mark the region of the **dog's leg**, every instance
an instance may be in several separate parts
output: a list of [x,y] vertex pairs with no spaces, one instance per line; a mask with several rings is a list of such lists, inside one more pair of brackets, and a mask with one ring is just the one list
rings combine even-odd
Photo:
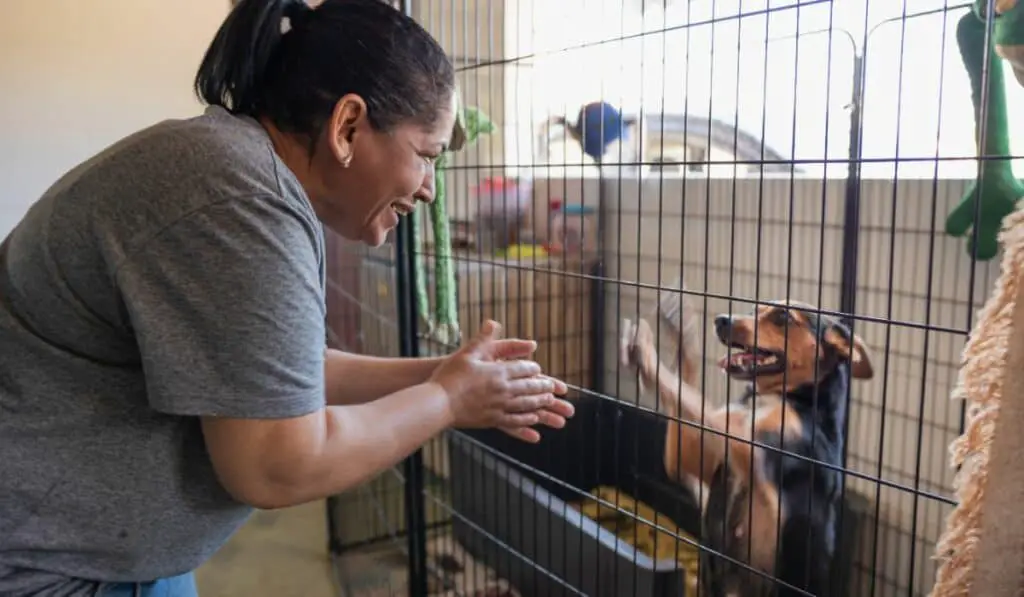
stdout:
[[662,363],[655,346],[655,336],[646,320],[641,319],[634,322],[626,318],[623,322],[623,332],[620,342],[620,358],[623,365],[636,369],[644,391],[648,387],[655,389],[661,398],[666,399],[659,402],[669,414],[676,415],[678,410],[675,398],[679,393],[677,387],[680,382],[677,373]]
[[[657,310],[659,319],[668,335],[673,339],[676,345],[676,371],[680,373],[684,382],[692,386],[696,384],[698,361],[697,348],[699,344],[699,320],[695,309],[682,292],[671,290],[662,290]],[[682,291],[686,290],[685,284],[681,280],[677,280],[674,285]]]
[[[699,361],[698,353],[699,339],[699,320],[696,310],[683,292],[687,288],[680,277],[670,286],[679,290],[661,290],[657,310],[658,318],[666,334],[675,340],[675,360],[674,364],[684,383],[690,386],[696,386]],[[706,508],[709,489],[698,477],[680,472],[678,481],[689,489],[690,493],[700,502],[701,512]],[[677,441],[670,441],[667,446],[676,446]]]
[[[665,467],[669,476],[679,482],[683,482],[687,474],[705,483],[724,459],[726,450],[730,450],[730,466],[749,466],[751,455],[749,433],[746,416],[743,412],[705,409],[703,397],[692,385],[685,383],[672,371],[661,363],[654,345],[654,335],[646,321],[631,322],[626,319],[621,344],[622,361],[628,366],[635,367],[644,383],[659,392],[659,400],[667,414],[683,421],[669,421],[665,449]],[[727,445],[724,433],[727,429],[730,437]]]

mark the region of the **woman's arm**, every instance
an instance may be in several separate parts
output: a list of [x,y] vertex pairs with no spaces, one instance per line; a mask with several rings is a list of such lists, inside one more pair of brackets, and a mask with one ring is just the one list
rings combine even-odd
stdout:
[[442,357],[412,358],[388,358],[358,355],[328,348],[325,358],[325,390],[328,405],[350,405],[366,403],[427,381],[443,359]]
[[262,420],[206,417],[202,420],[203,430],[209,452],[222,485],[238,500],[258,508],[269,509],[291,506],[343,492],[395,464],[453,423],[454,418],[443,389],[439,384],[429,383],[410,387],[370,403],[350,406],[331,406],[306,416],[288,419]]
[[[345,491],[394,464],[449,426],[473,428],[502,427],[530,442],[540,438],[530,426],[538,424],[560,427],[573,411],[572,406],[554,396],[566,392],[566,385],[542,375],[540,365],[530,360],[499,360],[512,354],[532,352],[535,343],[514,339],[496,340],[498,325],[488,321],[477,336],[435,368],[429,380],[362,405],[328,406],[304,416],[285,418],[241,418],[206,416],[201,418],[204,437],[214,468],[223,486],[238,500],[260,508],[276,508],[299,504]],[[525,429],[532,433],[515,432]]]

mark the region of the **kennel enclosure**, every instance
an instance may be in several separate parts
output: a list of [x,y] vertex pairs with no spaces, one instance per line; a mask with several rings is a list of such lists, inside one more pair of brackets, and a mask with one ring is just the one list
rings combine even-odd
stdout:
[[[575,0],[558,4],[488,0],[420,0],[401,5],[440,40],[456,62],[460,95],[499,123],[498,130],[457,155],[446,172],[453,222],[469,230],[476,214],[472,189],[489,177],[526,177],[532,182],[532,207],[523,236],[544,242],[550,229],[550,201],[590,208],[596,212],[594,251],[519,257],[484,252],[472,246],[473,233],[458,233],[454,259],[460,327],[468,335],[488,316],[503,323],[508,334],[538,339],[537,361],[570,384],[581,410],[564,431],[546,431],[539,446],[520,445],[496,432],[449,431],[400,466],[363,487],[330,500],[332,553],[342,557],[368,543],[395,543],[409,560],[410,594],[427,594],[427,579],[441,574],[424,545],[433,537],[458,544],[526,595],[677,595],[686,582],[680,566],[644,555],[572,508],[598,485],[613,485],[695,533],[694,506],[658,478],[652,432],[637,431],[665,424],[652,395],[639,393],[635,379],[617,363],[621,319],[649,316],[658,297],[682,276],[702,321],[776,298],[797,298],[845,319],[874,352],[876,379],[855,384],[850,396],[840,563],[835,595],[928,595],[935,573],[934,546],[953,503],[946,447],[962,430],[962,407],[949,401],[964,340],[996,274],[994,263],[970,259],[962,239],[944,235],[942,222],[976,178],[968,89],[956,53],[955,22],[969,6],[949,3],[711,2],[673,3]],[[431,235],[414,244],[405,220],[391,246],[371,251],[331,237],[329,314],[333,345],[372,354],[413,356],[447,353],[419,327],[410,298],[414,255],[433,257]],[[635,106],[637,126],[596,164],[567,137],[543,124],[554,114],[570,114],[590,99]],[[716,373],[714,363],[723,351],[707,327],[701,333],[700,389],[714,403],[737,396],[742,389]]]

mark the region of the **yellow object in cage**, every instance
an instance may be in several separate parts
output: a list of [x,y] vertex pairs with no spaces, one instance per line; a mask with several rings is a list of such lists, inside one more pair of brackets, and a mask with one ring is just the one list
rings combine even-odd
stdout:
[[677,527],[670,517],[659,513],[646,504],[627,495],[612,487],[600,486],[590,492],[594,496],[574,505],[583,515],[594,520],[604,528],[616,534],[619,539],[655,560],[676,560],[686,573],[686,596],[696,596],[699,552],[696,546],[697,542],[690,534]]
[[513,244],[506,249],[497,252],[495,256],[506,258],[513,259],[544,258],[549,254],[544,247],[539,245]]

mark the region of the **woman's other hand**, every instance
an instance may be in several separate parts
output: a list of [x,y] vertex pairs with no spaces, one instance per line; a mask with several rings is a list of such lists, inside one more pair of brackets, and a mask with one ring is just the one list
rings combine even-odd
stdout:
[[529,427],[539,424],[560,429],[574,412],[571,403],[557,397],[568,393],[565,383],[543,375],[539,364],[521,358],[530,356],[536,349],[535,341],[516,339],[499,339],[500,325],[488,319],[475,337],[441,363],[433,373],[430,381],[442,387],[447,395],[455,427],[472,428],[496,427],[524,441],[535,442],[539,440],[539,433]]
[[[552,405],[536,412],[540,424],[557,429],[564,427],[567,419],[574,415],[574,407],[567,400],[555,399]],[[500,429],[509,435],[530,443],[537,443],[541,437],[538,431],[528,426],[513,427],[503,426]],[[568,389],[563,381],[551,379],[556,385],[555,396],[564,396]]]

